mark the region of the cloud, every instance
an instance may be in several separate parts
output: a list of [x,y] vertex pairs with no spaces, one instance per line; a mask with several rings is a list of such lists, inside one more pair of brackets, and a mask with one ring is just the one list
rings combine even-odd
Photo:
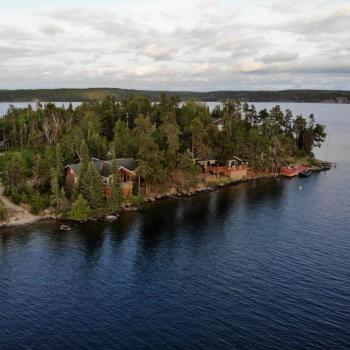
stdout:
[[264,63],[287,62],[288,62],[296,60],[298,58],[299,54],[295,52],[285,52],[279,51],[272,54],[268,54],[261,57],[259,60]]
[[[0,88],[63,87],[86,87],[103,86],[179,90],[183,89],[204,90],[227,89],[297,88],[314,86],[325,88],[332,86],[344,87],[349,73],[350,51],[348,40],[350,33],[350,8],[345,1],[305,0],[291,4],[286,0],[253,1],[201,0],[172,2],[157,0],[138,0],[88,3],[83,6],[61,4],[56,0],[52,0],[49,6],[37,1],[37,6],[17,6],[14,11],[1,11],[0,16]],[[21,22],[21,27],[13,25]]]
[[49,35],[54,35],[65,32],[63,31],[65,30],[61,27],[57,25],[53,24],[48,24],[41,26],[41,28],[40,28],[43,33]]
[[159,44],[151,44],[153,45],[149,45],[144,48],[144,54],[154,59],[155,60],[160,61],[171,60],[173,56],[173,50],[169,47]]
[[350,5],[348,5],[337,9],[331,13],[321,14],[317,16],[313,15],[287,23],[283,28],[283,30],[290,31],[307,35],[323,34],[338,35],[344,32],[349,33],[350,31]]

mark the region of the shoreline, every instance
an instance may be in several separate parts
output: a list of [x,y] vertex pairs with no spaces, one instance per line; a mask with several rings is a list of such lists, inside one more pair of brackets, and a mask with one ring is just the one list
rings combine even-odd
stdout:
[[[148,203],[153,203],[161,200],[174,198],[175,199],[179,199],[187,197],[191,197],[203,193],[208,193],[218,189],[255,181],[273,179],[281,176],[277,174],[267,174],[253,177],[249,177],[237,180],[233,180],[226,183],[217,184],[191,189],[187,191],[183,190],[178,190],[170,194],[169,192],[165,194],[155,194],[145,198],[143,202],[139,204],[129,205],[124,205],[116,216],[117,218],[120,214],[132,211],[137,211],[144,205]],[[63,219],[51,214],[43,215],[35,215],[31,214],[22,207],[16,205],[16,207],[20,208],[23,216],[19,218],[16,216],[5,223],[0,224],[0,230],[3,228],[15,228],[33,224],[42,221],[56,221],[58,225],[66,223],[73,223],[78,224],[83,222]],[[94,222],[99,221],[108,222],[105,218],[107,215],[102,218],[92,218],[87,220],[86,222]],[[2,196],[2,199],[4,199],[11,203],[6,197]]]
[[[121,214],[133,211],[137,211],[144,205],[148,203],[152,203],[166,199],[178,199],[195,196],[204,193],[208,193],[222,188],[229,187],[243,183],[250,183],[255,181],[270,180],[285,177],[277,173],[268,173],[244,178],[236,180],[230,180],[226,182],[218,183],[205,186],[204,184],[199,185],[195,188],[187,190],[178,190],[172,191],[170,188],[167,193],[159,194],[153,194],[147,197],[145,197],[143,203],[135,204],[128,203],[122,206],[120,212],[116,214],[107,214],[102,217],[92,217],[85,221],[77,221],[61,218],[52,214],[40,215],[34,215],[30,213],[23,207],[15,205],[5,197],[1,196],[3,201],[10,203],[11,207],[19,208],[22,213],[20,219],[16,216],[5,223],[0,224],[0,230],[3,228],[15,228],[33,224],[42,221],[56,221],[57,225],[68,224],[77,224],[87,222],[95,222],[99,221],[104,222],[111,222],[116,220]],[[321,168],[314,166],[313,168],[313,172],[317,173],[323,170]],[[114,217],[114,220],[107,220],[108,215]]]

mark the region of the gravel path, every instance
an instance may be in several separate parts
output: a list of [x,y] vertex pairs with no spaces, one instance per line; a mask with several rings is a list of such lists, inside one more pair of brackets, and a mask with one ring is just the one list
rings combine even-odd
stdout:
[[3,195],[4,189],[1,183],[0,184],[0,198],[1,200],[4,204],[8,211],[9,221],[6,223],[0,223],[0,226],[5,226],[22,225],[30,223],[32,223],[39,220],[42,217],[32,215],[29,211],[22,207],[11,202],[8,198]]

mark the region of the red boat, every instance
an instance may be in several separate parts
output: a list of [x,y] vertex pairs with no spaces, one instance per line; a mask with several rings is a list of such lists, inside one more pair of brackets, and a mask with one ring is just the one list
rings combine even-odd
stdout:
[[306,166],[302,165],[298,165],[296,166],[292,166],[282,167],[279,174],[282,176],[291,177],[297,176],[299,173],[304,171],[308,168]]

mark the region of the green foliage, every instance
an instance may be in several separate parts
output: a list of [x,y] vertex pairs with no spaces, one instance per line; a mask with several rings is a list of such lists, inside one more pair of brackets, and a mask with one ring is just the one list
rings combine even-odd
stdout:
[[[143,90],[136,90],[113,88],[99,88],[77,89],[49,89],[27,90],[0,90],[0,101],[6,102],[13,101],[17,102],[20,101],[24,102],[36,100],[58,102],[73,101],[102,100],[110,99],[125,100],[138,97],[141,97],[140,101],[147,99],[151,101],[161,101],[165,98],[183,101],[193,99],[204,101],[223,101],[229,99],[238,99],[242,101],[271,102],[315,102],[330,101],[334,102],[341,101],[345,102],[350,100],[350,91],[322,90],[294,90],[272,91],[221,91],[199,92],[176,92],[176,96],[172,96],[174,93],[170,91],[160,93],[159,91]],[[146,100],[143,105],[148,106]],[[140,109],[136,105],[135,110]]]
[[0,222],[7,222],[8,220],[8,213],[7,209],[2,201],[0,201]]
[[178,160],[178,165],[179,171],[180,169],[182,173],[185,178],[181,185],[184,187],[186,182],[189,187],[190,187],[195,185],[198,181],[198,176],[200,172],[200,170],[199,166],[195,165],[195,164],[190,153],[189,152],[185,152],[185,153],[179,155]]
[[141,196],[135,195],[137,196],[132,196],[130,199],[130,203],[131,205],[135,205],[136,206],[144,203],[145,201],[145,200],[143,196]]
[[10,195],[15,194],[24,190],[26,186],[27,177],[30,175],[30,170],[28,169],[28,165],[21,152],[7,152],[3,157],[3,165],[4,169],[2,173],[2,179],[5,189],[5,193]]
[[[121,90],[95,89],[83,90],[69,90],[73,97],[83,93],[90,98],[75,109],[57,107],[52,104],[38,105],[36,109],[11,107],[7,113],[0,121],[0,134],[8,151],[0,159],[0,168],[5,191],[16,203],[23,202],[30,203],[35,211],[40,211],[48,202],[47,198],[51,197],[51,203],[59,211],[65,210],[67,203],[64,188],[65,181],[64,169],[67,164],[80,162],[79,180],[73,191],[73,200],[81,194],[94,212],[104,209],[117,211],[121,200],[120,187],[117,176],[113,176],[110,198],[106,201],[103,195],[103,184],[90,158],[107,159],[110,149],[119,158],[135,157],[138,161],[137,173],[141,178],[141,191],[150,194],[151,186],[164,188],[174,185],[190,186],[201,180],[193,158],[203,160],[214,159],[223,165],[234,156],[244,159],[253,167],[275,169],[297,156],[308,158],[313,157],[313,149],[320,146],[326,137],[324,126],[316,123],[313,114],[307,120],[302,115],[294,117],[291,111],[282,111],[278,105],[271,109],[257,112],[254,106],[247,103],[242,105],[238,100],[226,98],[237,96],[232,93],[199,94],[193,97],[206,96],[212,100],[220,96],[225,102],[210,112],[207,106],[192,99],[180,104],[187,95],[171,96],[157,93],[158,103],[154,104],[139,92],[132,95]],[[244,98],[249,95],[252,100],[258,100],[258,96],[268,97],[276,94],[247,92],[238,95]],[[42,91],[46,97],[53,96],[58,97],[62,92],[51,93]],[[212,121],[220,117],[221,129]],[[107,91],[113,91],[113,96],[107,96]]]
[[88,219],[92,212],[91,208],[89,207],[88,202],[82,197],[81,193],[73,204],[71,209],[69,210],[67,215],[68,219],[80,221],[84,221]]
[[123,158],[124,157],[129,157],[134,155],[136,146],[134,136],[129,129],[124,121],[119,120],[115,123],[114,132],[114,151],[117,157]]
[[112,183],[110,186],[110,194],[108,198],[107,199],[107,208],[112,212],[118,212],[123,199],[121,187],[119,181],[117,174],[116,161],[115,156],[113,156],[112,167]]
[[54,207],[58,205],[60,194],[59,184],[58,180],[59,181],[57,169],[53,168],[51,168],[51,203]]
[[33,214],[38,214],[43,210],[47,208],[50,204],[50,197],[49,195],[44,193],[40,193],[32,189],[27,189],[25,200],[25,202],[29,203],[31,207],[31,210]]
[[88,202],[91,209],[97,209],[103,207],[105,203],[103,196],[103,186],[98,174],[93,163],[91,160],[88,164],[86,172],[80,174],[79,179],[79,192],[83,197]]

